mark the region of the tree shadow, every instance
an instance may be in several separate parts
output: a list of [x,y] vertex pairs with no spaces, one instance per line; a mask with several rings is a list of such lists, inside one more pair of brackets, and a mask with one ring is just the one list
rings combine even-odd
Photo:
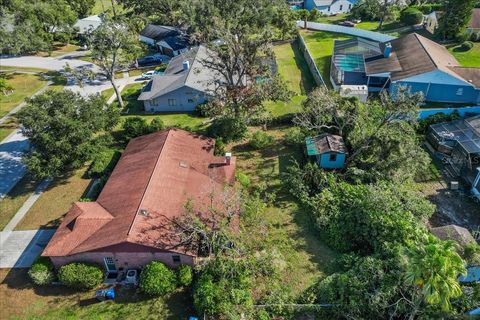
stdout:
[[294,53],[294,59],[296,64],[298,68],[301,72],[301,81],[300,86],[302,94],[307,94],[312,91],[315,85],[315,82],[313,77],[303,55],[298,46],[298,41],[291,42],[291,47]]

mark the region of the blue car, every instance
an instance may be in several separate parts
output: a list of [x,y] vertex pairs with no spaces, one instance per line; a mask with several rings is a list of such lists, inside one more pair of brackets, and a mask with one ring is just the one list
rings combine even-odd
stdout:
[[146,57],[139,58],[137,61],[139,66],[148,66],[161,64],[163,61],[164,60],[160,57],[158,56],[144,56]]

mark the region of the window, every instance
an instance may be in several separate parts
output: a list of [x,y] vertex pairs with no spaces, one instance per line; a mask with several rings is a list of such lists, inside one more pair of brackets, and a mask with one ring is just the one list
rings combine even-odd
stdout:
[[181,261],[180,256],[178,255],[172,255],[173,264],[174,263],[180,263]]
[[158,99],[154,99],[150,100],[150,105],[153,106],[158,106]]
[[340,5],[339,10],[341,11],[343,9],[343,5]]
[[176,99],[168,99],[168,106],[174,106],[178,105],[176,103]]
[[337,159],[337,154],[335,153],[330,153],[329,156],[329,161],[331,162],[335,162]]
[[463,88],[458,88],[456,92],[456,95],[460,95],[459,96],[463,95]]

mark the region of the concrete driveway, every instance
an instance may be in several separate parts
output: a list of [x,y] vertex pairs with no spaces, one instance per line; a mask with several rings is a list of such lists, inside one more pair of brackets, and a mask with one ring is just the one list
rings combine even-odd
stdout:
[[28,268],[41,253],[44,249],[55,232],[55,229],[40,229],[38,230],[20,231],[0,232],[0,268]]
[[22,161],[22,157],[25,152],[29,150],[30,146],[29,142],[25,136],[23,136],[19,129],[18,129],[0,143],[0,201],[15,185],[24,175],[26,171],[26,168]]
[[94,71],[97,71],[98,67],[93,64],[92,63],[76,59],[72,59],[74,58],[73,54],[61,57],[48,57],[26,56],[16,57],[0,58],[0,66],[20,67],[27,68],[38,68],[58,71],[63,69],[67,63],[73,68],[83,67],[90,68]]

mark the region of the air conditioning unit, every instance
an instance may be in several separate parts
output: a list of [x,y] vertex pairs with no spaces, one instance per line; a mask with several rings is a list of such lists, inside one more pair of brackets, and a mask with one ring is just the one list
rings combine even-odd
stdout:
[[137,270],[133,269],[128,269],[126,273],[125,284],[130,284],[137,285],[138,279],[138,274]]

